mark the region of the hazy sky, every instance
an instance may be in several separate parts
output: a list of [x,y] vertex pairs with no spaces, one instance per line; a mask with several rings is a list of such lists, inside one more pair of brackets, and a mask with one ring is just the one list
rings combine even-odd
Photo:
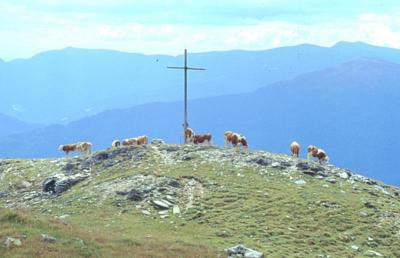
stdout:
[[181,54],[184,48],[188,48],[190,52],[199,52],[217,50],[240,49],[256,50],[305,43],[330,46],[339,41],[362,41],[377,45],[400,48],[400,0],[394,0],[256,0],[197,0],[193,1],[163,0],[6,0],[0,0],[0,58],[6,60],[23,57],[29,57],[41,51],[64,48],[68,46],[86,48],[102,48],[150,54]]

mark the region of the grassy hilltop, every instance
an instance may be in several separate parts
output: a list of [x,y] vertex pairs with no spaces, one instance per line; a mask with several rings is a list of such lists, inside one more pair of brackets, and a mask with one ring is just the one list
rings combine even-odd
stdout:
[[[400,189],[388,186],[337,167],[291,158],[286,155],[255,151],[246,152],[212,146],[144,145],[97,152],[87,157],[52,159],[20,160],[0,160],[0,257],[226,257],[223,250],[239,243],[264,253],[265,257],[400,257]],[[40,235],[45,234],[56,239],[46,239]]]

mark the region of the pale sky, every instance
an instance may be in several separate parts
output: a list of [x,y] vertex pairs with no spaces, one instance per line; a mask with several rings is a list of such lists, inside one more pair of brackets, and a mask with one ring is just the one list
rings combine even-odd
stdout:
[[162,0],[0,0],[0,59],[7,60],[18,58],[26,58],[43,51],[68,47],[109,49],[148,54],[181,54],[184,48],[188,48],[190,52],[199,52],[236,49],[257,50],[308,43],[324,46],[330,46],[340,41],[361,41],[375,45],[400,48],[400,0],[394,0],[253,0],[198,0],[192,1]]

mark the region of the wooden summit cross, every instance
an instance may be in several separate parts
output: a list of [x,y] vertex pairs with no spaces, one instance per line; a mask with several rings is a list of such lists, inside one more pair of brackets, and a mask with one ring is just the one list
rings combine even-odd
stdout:
[[183,69],[184,71],[184,116],[183,131],[184,143],[188,143],[187,142],[185,135],[186,129],[188,128],[187,115],[188,111],[187,113],[187,70],[205,70],[204,68],[200,68],[188,67],[187,64],[187,49],[185,49],[184,52],[184,66],[182,67],[173,67],[169,66],[166,68],[177,69]]

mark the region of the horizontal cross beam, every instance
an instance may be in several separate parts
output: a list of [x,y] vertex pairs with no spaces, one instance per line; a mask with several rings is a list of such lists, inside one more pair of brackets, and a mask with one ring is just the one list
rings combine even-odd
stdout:
[[167,66],[167,68],[176,69],[180,69],[195,70],[205,70],[207,69],[201,68],[187,67],[175,67]]

